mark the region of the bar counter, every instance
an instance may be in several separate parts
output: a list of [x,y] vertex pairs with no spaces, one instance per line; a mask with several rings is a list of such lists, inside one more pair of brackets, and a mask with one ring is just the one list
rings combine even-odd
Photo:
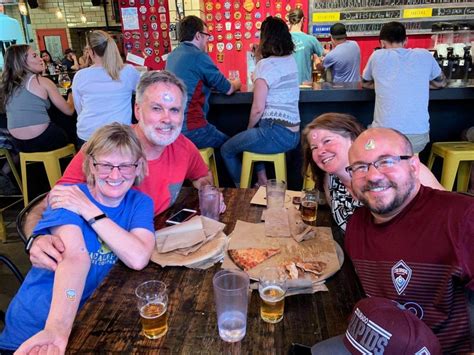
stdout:
[[[362,88],[360,82],[346,83],[323,83],[314,83],[313,88],[300,88],[300,95],[299,106],[302,129],[318,115],[328,112],[339,112],[353,114],[365,127],[373,121],[375,97],[375,90]],[[430,132],[431,142],[444,141],[460,141],[462,131],[474,125],[474,80],[463,82],[459,80],[451,80],[444,89],[430,90],[429,112],[431,128]],[[253,96],[253,92],[244,90],[229,96],[222,94],[211,94],[208,120],[225,133],[232,136],[246,129]],[[299,147],[293,151],[287,153],[288,169],[289,174],[288,181],[290,188],[299,188],[301,183],[299,173],[301,165],[301,153]],[[430,143],[420,155],[422,161],[426,162],[431,147]]]

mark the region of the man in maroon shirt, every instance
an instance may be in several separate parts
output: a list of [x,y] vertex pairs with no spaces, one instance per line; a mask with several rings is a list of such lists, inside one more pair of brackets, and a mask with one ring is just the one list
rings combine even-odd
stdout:
[[352,260],[367,295],[392,299],[410,309],[432,329],[439,339],[445,353],[460,353],[472,351],[469,312],[473,307],[466,296],[472,296],[474,289],[474,199],[460,194],[434,190],[421,185],[418,178],[419,160],[406,137],[397,131],[383,128],[374,128],[364,132],[353,143],[349,151],[350,166],[346,168],[352,178],[352,192],[365,206],[355,212],[347,227],[345,246]]

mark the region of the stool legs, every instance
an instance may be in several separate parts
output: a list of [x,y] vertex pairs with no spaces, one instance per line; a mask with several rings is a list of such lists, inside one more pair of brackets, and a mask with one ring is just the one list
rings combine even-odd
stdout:
[[279,181],[287,181],[286,170],[286,161],[285,154],[278,154],[274,163],[275,169],[276,179]]
[[204,148],[199,150],[200,153],[202,158],[210,170],[212,174],[214,182],[214,186],[219,187],[219,182],[217,170],[217,165],[214,150],[212,147],[207,147],[209,148]]
[[4,212],[0,211],[0,240],[4,243],[6,242],[7,238],[7,234],[5,224],[4,225],[3,213]]
[[461,191],[463,192],[467,191],[470,179],[471,163],[470,161],[462,161],[459,163],[459,167],[457,177],[457,191]]
[[251,156],[248,152],[244,152],[243,155],[242,162],[242,166],[240,184],[240,188],[249,188],[251,180],[254,162],[252,161]]
[[26,170],[26,161],[23,155],[20,152],[20,166],[21,172],[22,190],[25,208],[28,204],[28,194]]

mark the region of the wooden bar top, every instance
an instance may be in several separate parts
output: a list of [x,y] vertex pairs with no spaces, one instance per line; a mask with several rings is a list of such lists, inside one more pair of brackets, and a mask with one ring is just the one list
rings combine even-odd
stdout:
[[[260,299],[257,291],[252,292],[248,313],[246,337],[240,342],[231,345],[219,339],[212,283],[213,275],[221,268],[219,263],[207,270],[193,270],[182,267],[169,267],[163,268],[151,262],[143,271],[132,271],[119,262],[79,312],[69,342],[67,352],[72,353],[143,353],[182,354],[253,353],[286,354],[292,342],[309,345],[344,332],[353,306],[363,295],[352,266],[346,257],[343,268],[326,282],[330,292],[320,292],[310,295],[295,295],[286,298],[284,319],[278,324],[269,324],[262,321],[259,314]],[[163,338],[156,340],[147,339],[141,332],[141,326],[134,291],[139,284],[150,279],[165,281],[169,289],[169,331]],[[221,217],[221,221],[227,224],[226,235],[231,233],[238,219],[250,222],[260,222],[262,206],[249,205],[256,189],[234,189],[228,188],[222,190],[228,209]],[[165,219],[182,208],[198,208],[197,191],[193,188],[183,188],[177,201],[170,209],[155,219],[155,227],[163,228]],[[331,221],[329,210],[321,209],[318,213],[318,225],[330,225]],[[335,239],[341,239],[341,233],[333,228]]]

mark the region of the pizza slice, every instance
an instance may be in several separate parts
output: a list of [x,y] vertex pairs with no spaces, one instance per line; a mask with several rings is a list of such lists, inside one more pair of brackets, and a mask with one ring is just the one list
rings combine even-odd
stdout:
[[255,248],[247,248],[245,249],[229,249],[228,253],[231,259],[237,266],[245,271],[247,271],[253,268],[273,256],[280,253],[280,248],[261,248],[263,249]]
[[308,272],[313,274],[317,276],[320,276],[323,272],[326,269],[327,265],[325,262],[321,261],[309,261],[303,262],[305,261],[301,262],[296,262],[296,266],[305,272]]

